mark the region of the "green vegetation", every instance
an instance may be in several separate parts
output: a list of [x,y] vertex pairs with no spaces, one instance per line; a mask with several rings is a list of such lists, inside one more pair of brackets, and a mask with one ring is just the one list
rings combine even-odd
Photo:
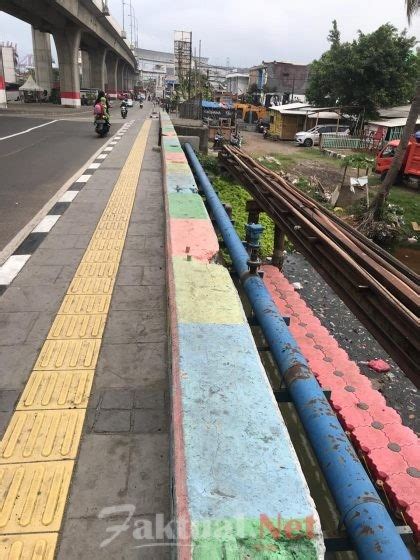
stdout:
[[[252,198],[250,194],[243,188],[239,185],[227,179],[221,177],[213,179],[213,184],[218,193],[220,200],[224,203],[229,204],[232,208],[232,217],[235,222],[235,228],[241,239],[245,239],[245,226],[248,222],[247,218],[248,214],[246,210],[246,202]],[[261,240],[261,257],[265,258],[272,255],[273,251],[273,247],[274,225],[272,221],[265,213],[260,213],[260,223],[265,227]]]
[[314,162],[319,161],[332,167],[339,168],[341,164],[341,160],[334,158],[330,158],[318,149],[316,148],[303,148],[297,152],[289,154],[281,154],[277,153],[273,154],[269,154],[266,156],[254,156],[259,163],[269,169],[276,171],[293,171],[294,166],[301,162],[314,161]]
[[359,31],[356,39],[351,42],[341,42],[336,22],[334,22],[328,38],[332,47],[317,60],[312,63],[309,84],[306,93],[309,102],[319,106],[335,105],[346,107],[346,111],[358,114],[364,111],[366,117],[376,117],[379,108],[406,104],[413,96],[418,72],[419,56],[412,51],[416,43],[416,38],[407,36],[407,31],[400,32],[390,24],[383,25],[373,32],[366,34]]
[[394,186],[391,190],[388,199],[389,203],[403,208],[404,214],[404,219],[406,224],[407,232],[412,235],[413,231],[411,227],[411,222],[415,222],[420,223],[420,193],[403,188]]
[[[222,202],[228,204],[232,207],[232,218],[235,223],[235,228],[240,238],[245,240],[245,226],[247,222],[248,214],[246,210],[246,202],[252,198],[250,194],[241,186],[233,181],[229,178],[220,176],[220,170],[217,158],[210,156],[198,155],[203,167],[208,175]],[[274,225],[270,218],[264,213],[260,213],[260,223],[265,227],[261,240],[261,257],[264,258],[271,256],[273,252],[274,236]],[[230,263],[230,259],[226,251],[222,251],[226,262]]]

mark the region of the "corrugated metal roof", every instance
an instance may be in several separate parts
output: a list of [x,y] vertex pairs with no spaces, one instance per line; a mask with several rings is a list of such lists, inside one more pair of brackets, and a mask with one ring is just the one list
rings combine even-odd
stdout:
[[[370,124],[387,127],[388,128],[405,126],[406,122],[406,118],[396,118],[394,119],[384,120],[372,121],[368,121],[368,124]],[[417,121],[417,124],[420,124],[420,117]]]
[[411,105],[405,105],[401,106],[379,109],[379,116],[390,119],[397,118],[407,118]]

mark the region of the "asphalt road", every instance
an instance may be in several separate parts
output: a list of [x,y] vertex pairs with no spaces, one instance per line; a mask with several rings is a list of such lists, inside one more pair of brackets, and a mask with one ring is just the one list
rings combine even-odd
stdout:
[[7,244],[39,211],[71,176],[105,143],[107,139],[100,139],[95,133],[90,119],[83,122],[64,120],[58,121],[11,138],[6,137],[49,122],[55,119],[47,119],[6,116],[0,116],[0,252]]

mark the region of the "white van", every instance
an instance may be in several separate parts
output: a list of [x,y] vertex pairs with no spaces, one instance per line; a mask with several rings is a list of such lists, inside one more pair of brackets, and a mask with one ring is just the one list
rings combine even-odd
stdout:
[[324,133],[334,133],[336,132],[340,135],[347,135],[351,132],[347,125],[338,125],[332,124],[330,125],[318,125],[307,131],[298,132],[295,136],[295,141],[298,145],[302,145],[306,147],[311,147],[314,145],[318,145],[320,140],[320,135]]

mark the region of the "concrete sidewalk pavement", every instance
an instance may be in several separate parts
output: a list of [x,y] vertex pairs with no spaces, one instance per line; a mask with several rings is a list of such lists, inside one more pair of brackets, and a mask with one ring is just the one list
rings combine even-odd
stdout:
[[[137,117],[133,124],[99,162],[99,166],[0,300],[0,417],[1,427],[0,468],[5,471],[1,491],[5,497],[2,505],[4,519],[0,519],[0,555],[22,548],[24,555],[41,551],[44,559],[115,558],[167,558],[170,547],[150,546],[159,535],[149,529],[158,519],[165,525],[170,515],[167,366],[167,341],[163,198],[160,154],[152,148],[158,144],[158,121],[150,118],[146,107]],[[108,273],[100,259],[106,250],[115,257],[113,292],[95,292]],[[91,345],[93,354],[86,350],[82,363],[73,351],[51,349],[54,344],[74,344],[73,331],[78,331],[81,345]],[[24,504],[13,502],[14,488],[20,476]],[[56,464],[66,471],[58,483],[57,468],[48,480],[46,473]],[[128,227],[109,233],[116,223],[125,220]],[[138,183],[134,173],[141,154],[143,158]],[[51,523],[46,522],[52,499],[55,505]],[[71,324],[66,322],[66,304],[71,307]],[[86,291],[87,284],[96,286],[93,292]],[[10,502],[8,516],[4,514],[4,507]],[[133,199],[131,215],[128,200],[131,195]],[[92,356],[99,349],[96,366]],[[42,365],[54,359],[54,367]],[[59,427],[52,433],[54,422]]]

